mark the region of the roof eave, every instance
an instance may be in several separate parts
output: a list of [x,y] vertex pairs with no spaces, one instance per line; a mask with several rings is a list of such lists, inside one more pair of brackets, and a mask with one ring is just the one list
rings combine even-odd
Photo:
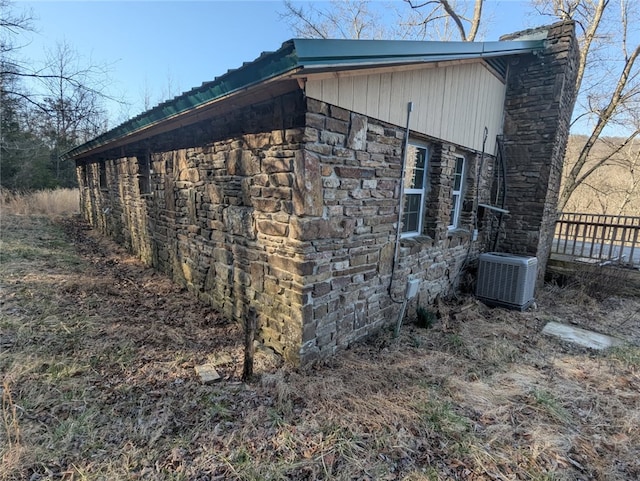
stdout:
[[107,145],[124,140],[129,137],[153,128],[163,123],[171,121],[189,112],[203,109],[215,103],[258,85],[293,73],[298,67],[298,60],[295,54],[293,42],[289,41],[284,43],[278,51],[268,54],[263,54],[253,62],[249,63],[238,69],[230,71],[212,81],[186,92],[147,111],[133,118],[95,138],[63,154],[62,159],[69,159],[85,157]]
[[294,39],[294,44],[299,61],[305,68],[314,67],[387,64],[385,65],[431,62],[477,58],[485,58],[526,54],[544,48],[544,42],[540,40],[488,42],[426,42],[404,41],[368,41],[338,40]]
[[152,130],[162,124],[173,122],[186,114],[201,110],[243,91],[280,78],[289,77],[298,72],[311,72],[326,69],[353,69],[374,66],[387,66],[441,62],[470,59],[502,57],[530,53],[545,47],[543,40],[525,40],[475,43],[466,42],[367,41],[303,39],[293,39],[284,43],[278,51],[262,55],[254,61],[163,103],[129,120],[109,131],[63,154],[62,159],[78,159],[104,151],[106,146],[126,145],[128,138]]

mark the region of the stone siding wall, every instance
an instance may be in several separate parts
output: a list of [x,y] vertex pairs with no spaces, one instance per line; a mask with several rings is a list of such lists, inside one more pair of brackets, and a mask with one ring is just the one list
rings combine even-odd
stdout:
[[[501,251],[538,256],[539,265],[538,280],[542,283],[555,227],[557,203],[566,146],[575,97],[575,85],[578,57],[578,45],[575,36],[573,23],[567,22],[544,28],[548,31],[544,51],[527,57],[520,57],[510,65],[505,106],[505,123],[504,128],[508,191],[507,204],[510,214],[506,216],[505,231],[507,235],[501,243]],[[530,35],[536,31],[528,31],[501,38],[505,40],[517,39],[524,33]]]
[[[397,322],[408,278],[421,281],[418,297],[411,301],[408,313],[414,313],[417,306],[430,304],[438,296],[448,296],[458,284],[463,263],[476,257],[484,239],[482,230],[478,242],[471,242],[479,155],[433,138],[418,138],[429,147],[428,179],[423,236],[401,239],[398,265],[393,265],[399,204],[403,129],[312,99],[304,99],[298,92],[195,126],[197,133],[186,147],[183,132],[168,133],[125,155],[95,159],[78,167],[85,216],[94,226],[126,246],[149,264],[170,275],[229,318],[242,321],[250,309],[257,311],[260,339],[294,363],[307,363],[328,356],[383,327]],[[456,154],[466,158],[464,198],[459,229],[451,232],[448,228]],[[481,201],[488,200],[492,173],[491,157],[487,156],[481,182]]]
[[[308,98],[304,141],[305,159],[311,171],[321,173],[308,189],[312,194],[310,214],[300,219],[303,227],[293,235],[303,243],[314,272],[306,278],[310,296],[305,309],[301,356],[306,363],[327,356],[382,327],[396,323],[408,279],[420,279],[420,294],[411,304],[410,311],[415,311],[416,305],[428,305],[439,295],[449,295],[459,280],[460,269],[465,260],[477,256],[480,240],[469,246],[473,223],[473,201],[476,190],[475,168],[479,155],[433,139],[420,138],[429,145],[428,188],[424,235],[401,240],[400,258],[392,280],[393,260],[399,204],[402,150],[404,129]],[[459,230],[452,233],[447,228],[451,206],[452,184],[456,153],[466,157],[465,196]],[[488,198],[491,161],[484,170],[484,199]]]
[[[294,363],[298,361],[298,350],[301,340],[305,276],[310,269],[299,243],[289,242],[290,220],[303,203],[295,186],[305,180],[295,174],[296,166],[303,162],[300,144],[304,131],[301,127],[302,96],[297,92],[193,126],[197,133],[197,145],[161,151],[155,150],[170,145],[184,145],[184,137],[179,131],[148,142],[148,151],[141,150],[137,155],[98,160],[78,167],[78,176],[83,182],[83,214],[93,226],[122,243],[148,263],[169,274],[230,319],[243,320],[251,308],[257,311],[261,339]],[[107,186],[100,186],[100,162],[105,164]],[[143,165],[148,157],[149,170]]]

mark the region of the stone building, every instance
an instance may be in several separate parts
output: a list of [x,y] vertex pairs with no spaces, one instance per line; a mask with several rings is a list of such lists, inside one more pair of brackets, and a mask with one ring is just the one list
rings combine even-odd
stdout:
[[[549,247],[570,116],[573,107],[577,49],[573,23],[562,23],[510,36],[507,40],[486,43],[322,40],[290,40],[280,48],[154,108],[66,154],[76,162],[84,216],[96,228],[126,246],[149,264],[173,277],[231,319],[242,320],[250,310],[257,312],[259,339],[294,363],[306,363],[329,355],[385,325],[394,324],[402,311],[409,279],[419,288],[408,309],[450,294],[460,281],[463,267],[485,249],[537,255],[543,271]],[[510,213],[502,214],[491,208],[497,203]]]

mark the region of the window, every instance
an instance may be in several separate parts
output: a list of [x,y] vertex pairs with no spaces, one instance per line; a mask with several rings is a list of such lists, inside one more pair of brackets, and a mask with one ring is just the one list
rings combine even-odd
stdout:
[[456,156],[455,161],[455,168],[453,177],[452,192],[452,200],[449,225],[449,229],[453,229],[457,228],[459,220],[459,216],[461,208],[462,198],[462,191],[464,179],[464,173],[465,161],[464,157]]
[[80,167],[80,171],[79,176],[80,174],[79,182],[81,187],[85,189],[89,188],[89,178],[87,166],[86,164],[82,164]]
[[151,192],[151,185],[150,180],[151,174],[150,155],[147,153],[137,156],[138,164],[138,176],[139,190],[141,195],[150,194]]
[[426,147],[412,143],[408,145],[406,160],[404,183],[404,200],[402,224],[402,236],[406,237],[410,236],[419,235],[422,231],[423,210],[425,202],[426,178],[428,152]]
[[99,185],[101,189],[106,189],[107,187],[107,183],[106,166],[105,161],[100,161],[99,164]]

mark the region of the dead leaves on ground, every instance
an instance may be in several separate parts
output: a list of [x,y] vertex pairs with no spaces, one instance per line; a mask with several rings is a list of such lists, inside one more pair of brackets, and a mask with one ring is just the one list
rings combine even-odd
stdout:
[[[9,422],[0,428],[0,444],[10,439],[14,445],[2,448],[1,479],[202,479],[404,479],[408,480],[565,479],[626,480],[640,477],[640,387],[638,352],[633,350],[601,355],[540,336],[545,321],[563,317],[580,320],[584,306],[542,302],[539,311],[520,313],[488,308],[471,301],[462,306],[438,305],[441,321],[428,331],[406,324],[398,341],[386,331],[306,371],[285,368],[271,353],[259,352],[256,382],[241,384],[242,327],[229,322],[177,285],[138,262],[118,246],[91,231],[76,218],[62,221],[63,233],[74,245],[61,247],[59,232],[33,237],[49,225],[38,220],[33,226],[21,217],[12,234],[30,249],[16,249],[19,268],[2,277],[2,354],[0,362],[5,381],[3,392],[11,395],[3,410]],[[640,302],[610,299],[604,307],[589,305],[587,320],[591,326],[625,327],[625,334],[638,343]],[[202,386],[195,374],[194,366],[210,363],[223,375],[223,382]],[[64,262],[48,259],[42,245],[57,246]]]

